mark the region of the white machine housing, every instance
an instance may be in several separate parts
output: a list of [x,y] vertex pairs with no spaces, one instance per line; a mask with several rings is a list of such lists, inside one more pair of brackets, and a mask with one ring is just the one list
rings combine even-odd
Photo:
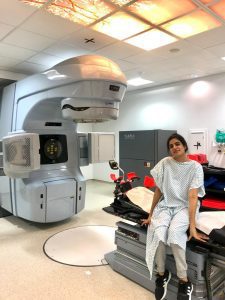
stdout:
[[[115,138],[113,133],[90,134],[77,132],[77,122],[98,122],[117,119],[119,110],[119,104],[122,100],[126,90],[126,78],[115,63],[104,57],[92,55],[86,55],[67,60],[40,74],[31,76],[8,86],[3,90],[0,123],[0,138],[3,144],[4,173],[0,177],[0,206],[15,215],[31,221],[44,223],[60,221],[70,217],[84,209],[85,197],[85,181],[80,169],[81,166],[87,165],[92,162],[102,162],[110,159],[114,154],[114,148],[110,147],[106,152],[99,150],[99,145],[104,148],[104,140],[108,141],[111,146]],[[29,162],[29,168],[26,161],[18,163],[18,159],[23,161],[24,153],[15,155],[15,150],[24,149],[28,150],[28,144],[32,158]],[[13,154],[8,160],[6,156],[7,150],[6,145],[13,142]],[[31,143],[25,143],[26,138],[30,137]],[[25,139],[20,143],[17,138]],[[96,154],[92,145],[96,145]]]

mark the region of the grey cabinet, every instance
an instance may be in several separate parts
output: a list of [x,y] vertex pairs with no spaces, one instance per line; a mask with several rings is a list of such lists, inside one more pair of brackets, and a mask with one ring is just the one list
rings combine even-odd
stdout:
[[155,130],[148,130],[126,131],[119,131],[119,161],[120,167],[126,172],[136,172],[141,179],[141,181],[134,183],[133,186],[142,185],[145,175],[150,175],[150,170],[164,157],[168,156],[167,145],[166,145],[168,137],[172,134],[176,132],[176,130],[162,130],[159,129]]

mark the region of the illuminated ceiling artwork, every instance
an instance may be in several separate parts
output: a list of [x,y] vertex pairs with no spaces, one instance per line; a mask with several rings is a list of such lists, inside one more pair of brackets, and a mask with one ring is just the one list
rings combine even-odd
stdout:
[[225,23],[225,0],[131,0],[43,0],[18,0],[24,3],[46,10],[51,13],[88,27],[117,39],[148,51],[174,42],[220,26]]

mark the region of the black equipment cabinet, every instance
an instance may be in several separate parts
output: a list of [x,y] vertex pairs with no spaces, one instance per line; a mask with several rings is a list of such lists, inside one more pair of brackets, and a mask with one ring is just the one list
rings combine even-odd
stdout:
[[[136,172],[139,177],[143,180],[146,175],[150,177],[150,171],[160,160],[168,155],[167,147],[166,143],[168,138],[171,134],[176,133],[176,130],[165,130],[158,129],[154,130],[147,130],[125,131],[119,131],[119,162],[120,166],[124,171],[125,173],[130,172]],[[136,185],[140,185],[138,181]]]

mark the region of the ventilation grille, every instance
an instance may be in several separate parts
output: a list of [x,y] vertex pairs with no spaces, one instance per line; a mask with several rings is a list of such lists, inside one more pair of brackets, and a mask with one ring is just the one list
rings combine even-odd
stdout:
[[10,134],[2,139],[3,156],[3,160],[4,172],[8,177],[15,178],[28,178],[30,172],[40,169],[40,146],[39,135],[35,133],[13,132],[13,134]]
[[26,138],[24,139],[20,139],[12,141],[5,142],[5,146],[4,144],[5,150],[5,162],[8,163],[12,164],[17,166],[30,167],[31,163],[30,150],[30,138]]

